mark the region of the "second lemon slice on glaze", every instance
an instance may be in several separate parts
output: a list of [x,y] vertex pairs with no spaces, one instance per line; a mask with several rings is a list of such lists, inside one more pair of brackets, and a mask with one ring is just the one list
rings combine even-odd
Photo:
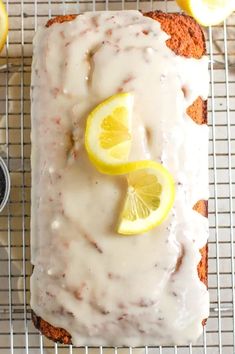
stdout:
[[149,230],[162,223],[167,216],[174,202],[175,192],[174,181],[168,170],[158,163],[154,161],[145,161],[131,162],[122,167],[122,173],[126,173],[128,186],[126,198],[123,209],[120,216],[120,220],[117,232],[124,235],[141,234]]
[[99,104],[88,116],[85,134],[85,144],[89,157],[99,171],[106,173],[112,173],[112,169],[117,165],[127,163],[130,151],[132,135],[131,131],[131,127],[133,104],[133,95],[130,93],[121,93],[113,96]]

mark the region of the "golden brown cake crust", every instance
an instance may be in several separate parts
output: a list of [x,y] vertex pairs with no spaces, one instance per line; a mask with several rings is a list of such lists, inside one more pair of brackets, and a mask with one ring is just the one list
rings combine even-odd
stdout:
[[34,311],[31,311],[32,316],[32,320],[36,328],[44,335],[48,338],[56,342],[59,342],[65,344],[71,344],[71,336],[67,331],[62,328],[55,327],[53,326],[43,319],[35,314]]
[[46,23],[46,27],[50,27],[53,24],[57,23],[61,23],[71,21],[75,19],[78,15],[72,14],[68,15],[58,16],[47,21],[49,22]]
[[206,52],[206,47],[204,34],[201,28],[193,18],[189,16],[182,14],[168,13],[164,13],[160,11],[155,11],[146,13],[144,15],[160,22],[162,30],[169,34],[170,38],[166,42],[169,48],[174,51],[177,55],[184,56],[188,58],[194,58],[198,59],[202,57]]
[[[169,48],[179,55],[189,58],[200,58],[206,53],[205,39],[201,28],[194,19],[183,14],[168,14],[158,11],[145,13],[144,15],[160,22],[162,29],[171,36],[166,42]],[[32,311],[32,320],[36,328],[44,335],[53,341],[65,344],[71,344],[71,336],[67,331],[62,328],[58,328],[53,326],[38,316]],[[199,97],[187,110],[187,114],[198,124],[203,124],[207,123],[207,103]],[[201,281],[207,286],[208,268],[208,245],[206,245],[200,250],[202,257],[200,262],[198,265],[198,274]],[[46,25],[47,28],[56,23],[61,23],[74,20],[78,15],[73,14],[71,15],[58,16],[49,20]],[[208,202],[204,200],[199,200],[195,205],[193,209],[208,218]],[[183,261],[183,252],[177,264],[177,268],[178,270]],[[207,322],[204,319],[203,325]],[[183,87],[182,90],[185,94]]]

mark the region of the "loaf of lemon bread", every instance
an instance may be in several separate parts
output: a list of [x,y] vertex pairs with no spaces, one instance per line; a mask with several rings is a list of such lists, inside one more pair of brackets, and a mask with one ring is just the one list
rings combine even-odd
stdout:
[[[152,242],[151,246],[141,245],[140,237],[156,237],[152,235],[134,237],[122,247],[123,259],[117,256],[116,261],[127,263],[113,266],[110,259],[119,245],[111,243],[114,236],[110,231],[108,241],[93,239],[95,230],[99,233],[99,225],[89,230],[89,245],[75,241],[82,233],[79,222],[79,207],[77,213],[78,224],[76,224],[76,205],[71,212],[72,196],[59,198],[69,182],[69,194],[73,194],[74,178],[67,181],[59,188],[50,191],[57,182],[64,178],[60,170],[67,168],[67,157],[58,162],[59,167],[55,167],[52,162],[56,157],[52,151],[53,147],[61,143],[61,147],[56,150],[56,154],[68,154],[64,146],[70,137],[60,141],[60,137],[73,129],[81,141],[85,118],[88,112],[84,101],[94,95],[97,103],[107,96],[118,92],[123,81],[122,72],[110,80],[117,81],[109,90],[109,63],[104,61],[103,65],[98,62],[116,48],[116,52],[110,57],[113,61],[119,50],[131,51],[128,28],[136,27],[139,36],[156,38],[156,46],[153,50],[158,51],[158,42],[164,42],[173,54],[172,58],[179,67],[180,76],[184,63],[186,73],[190,73],[190,64],[193,71],[204,57],[206,51],[204,35],[199,25],[190,17],[180,14],[168,14],[157,11],[142,14],[126,11],[123,20],[121,12],[107,12],[105,16],[99,14],[88,17],[73,15],[59,16],[48,21],[45,29],[40,29],[35,41],[32,87],[32,168],[33,172],[32,209],[32,261],[34,268],[31,284],[32,298],[31,302],[33,323],[45,336],[57,342],[80,345],[128,345],[187,344],[196,340],[201,331],[208,313],[207,272],[208,263],[207,234],[207,206],[206,181],[204,187],[194,186],[200,193],[192,206],[192,221],[196,224],[206,224],[201,228],[193,229],[192,225],[185,229],[183,219],[177,218],[182,223],[181,230],[171,228],[174,223],[175,213],[174,209],[165,225],[167,231],[162,231],[164,227],[155,230],[158,240],[164,235],[165,242],[176,248],[171,260],[167,263],[160,261],[159,248],[165,249],[161,241]],[[185,116],[191,121],[198,137],[202,131],[202,140],[191,142],[198,145],[198,150],[206,147],[207,107],[205,89],[192,89],[186,78],[181,87],[183,99],[190,104],[185,109]],[[93,67],[93,79],[97,75],[96,87],[92,82],[87,87],[78,81],[84,78],[79,75],[71,84],[70,80],[77,56],[81,70],[85,70],[80,56],[86,43],[81,36],[87,36],[87,42],[92,41],[89,36],[97,36],[95,45],[97,65]],[[195,169],[200,183],[207,173],[204,162],[198,167],[199,156],[195,161]],[[144,43],[143,57],[145,61],[152,60],[148,56],[150,42],[136,39],[134,47]],[[139,247],[150,254],[156,273],[148,277],[150,266],[145,254],[141,257]],[[180,140],[178,150],[172,145],[172,154],[181,153],[184,138],[177,129],[175,144]],[[126,42],[115,42],[118,32],[116,25],[120,18],[120,27],[125,31]],[[190,173],[178,178],[173,172],[176,182],[176,188],[183,188],[188,182],[184,177],[190,178]],[[87,168],[82,155],[81,164],[87,172],[86,178],[91,179],[94,173],[97,184],[101,183],[94,171]],[[182,286],[183,277],[190,279],[189,283],[195,284],[195,299],[191,290]],[[130,246],[136,249],[136,260],[134,255],[123,251]],[[40,230],[50,230],[44,240],[40,239]],[[103,22],[106,22],[107,32],[99,36]],[[160,24],[158,31],[147,19],[153,20]],[[131,282],[135,280],[145,291],[139,291]],[[60,212],[67,221],[61,226],[61,219],[56,217]],[[184,242],[175,236],[178,232],[188,240]],[[99,50],[105,42],[109,43],[102,54]],[[38,188],[44,188],[48,191],[38,196]],[[189,260],[190,256],[199,263],[196,267]],[[85,257],[90,243],[92,255]],[[148,249],[156,247],[156,258]],[[67,116],[64,122],[60,115],[60,109]],[[71,104],[63,111],[66,100],[70,100]],[[192,300],[183,300],[182,291]],[[127,85],[132,78],[130,74],[123,85]],[[49,92],[45,97],[39,96],[44,90]],[[205,74],[205,69],[198,68],[198,73]],[[202,85],[206,86],[207,78],[202,78]],[[40,105],[42,113],[34,113]],[[53,121],[54,125],[53,130],[47,120]],[[176,57],[185,59],[178,64]],[[51,212],[50,219],[42,216]],[[44,172],[48,170],[48,176],[44,180]],[[90,204],[91,215],[94,221],[94,215]],[[77,265],[84,271],[72,268]],[[135,64],[126,62],[128,68]],[[156,109],[156,125],[159,113]],[[167,306],[173,314],[168,315]],[[174,100],[174,95],[169,96],[169,100]],[[40,170],[36,171],[36,164],[40,166]],[[47,210],[48,198],[51,205]],[[55,113],[50,109],[58,107]],[[164,150],[161,159],[164,164]],[[51,256],[53,249],[57,256]],[[164,294],[164,300],[157,292]],[[160,76],[165,81],[165,73]],[[75,160],[79,160],[79,156],[73,156]],[[80,203],[78,195],[75,203]],[[68,221],[69,229],[64,226]],[[106,242],[110,244],[110,248],[106,247]],[[163,287],[157,285],[163,281]],[[132,57],[135,52],[130,54],[130,62]],[[51,99],[54,103],[49,108]],[[50,30],[55,26],[56,32]],[[200,168],[204,170],[201,177]],[[71,46],[72,41],[78,44]],[[148,102],[145,96],[144,105]],[[117,295],[117,287],[121,293]],[[68,256],[63,256],[68,250]],[[162,32],[165,37],[161,40]],[[73,163],[69,168],[74,169]],[[107,270],[107,275],[102,274]],[[72,227],[69,221],[71,217]],[[73,26],[75,20],[77,25]]]

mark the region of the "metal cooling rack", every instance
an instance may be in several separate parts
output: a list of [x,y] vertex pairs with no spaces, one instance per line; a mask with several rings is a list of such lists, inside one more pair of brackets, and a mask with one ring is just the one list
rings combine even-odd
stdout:
[[174,1],[110,0],[55,1],[50,0],[8,0],[6,4],[10,22],[10,30],[6,46],[0,57],[0,153],[5,159],[11,174],[12,188],[9,202],[0,218],[0,354],[13,354],[104,354],[202,354],[235,354],[234,258],[234,243],[235,173],[235,13],[222,25],[207,30],[207,46],[210,59],[211,87],[208,107],[209,107],[210,144],[209,155],[210,177],[210,192],[211,198],[209,204],[210,235],[209,246],[209,287],[211,302],[210,317],[204,330],[203,336],[197,345],[188,347],[124,348],[76,348],[54,344],[41,336],[31,323],[29,301],[29,279],[31,271],[29,252],[30,184],[30,115],[29,94],[32,41],[33,34],[38,25],[44,25],[49,17],[61,14],[95,10],[116,9],[140,9],[144,11],[155,9],[166,11],[179,11]]

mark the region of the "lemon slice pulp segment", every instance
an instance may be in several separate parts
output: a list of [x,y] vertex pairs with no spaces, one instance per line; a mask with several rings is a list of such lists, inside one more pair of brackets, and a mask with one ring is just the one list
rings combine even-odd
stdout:
[[6,39],[8,31],[8,17],[7,13],[5,9],[5,7],[2,1],[0,0],[0,51],[1,51],[6,41]]
[[108,173],[116,165],[125,163],[128,161],[131,145],[132,134],[131,133],[131,127],[133,104],[133,94],[129,93],[121,93],[113,96],[99,104],[88,116],[87,121],[85,135],[85,146],[90,159],[95,165],[100,172]]
[[147,160],[128,163],[122,168],[122,172],[127,174],[127,179],[128,185],[127,194],[123,209],[121,213],[117,233],[124,235],[129,235],[140,234],[148,231],[163,222],[172,207],[174,201],[175,191],[174,181],[167,169],[157,162]]
[[228,17],[235,9],[235,0],[176,0],[179,6],[187,13],[196,19],[197,22],[202,25],[205,26],[215,25],[220,23]]

